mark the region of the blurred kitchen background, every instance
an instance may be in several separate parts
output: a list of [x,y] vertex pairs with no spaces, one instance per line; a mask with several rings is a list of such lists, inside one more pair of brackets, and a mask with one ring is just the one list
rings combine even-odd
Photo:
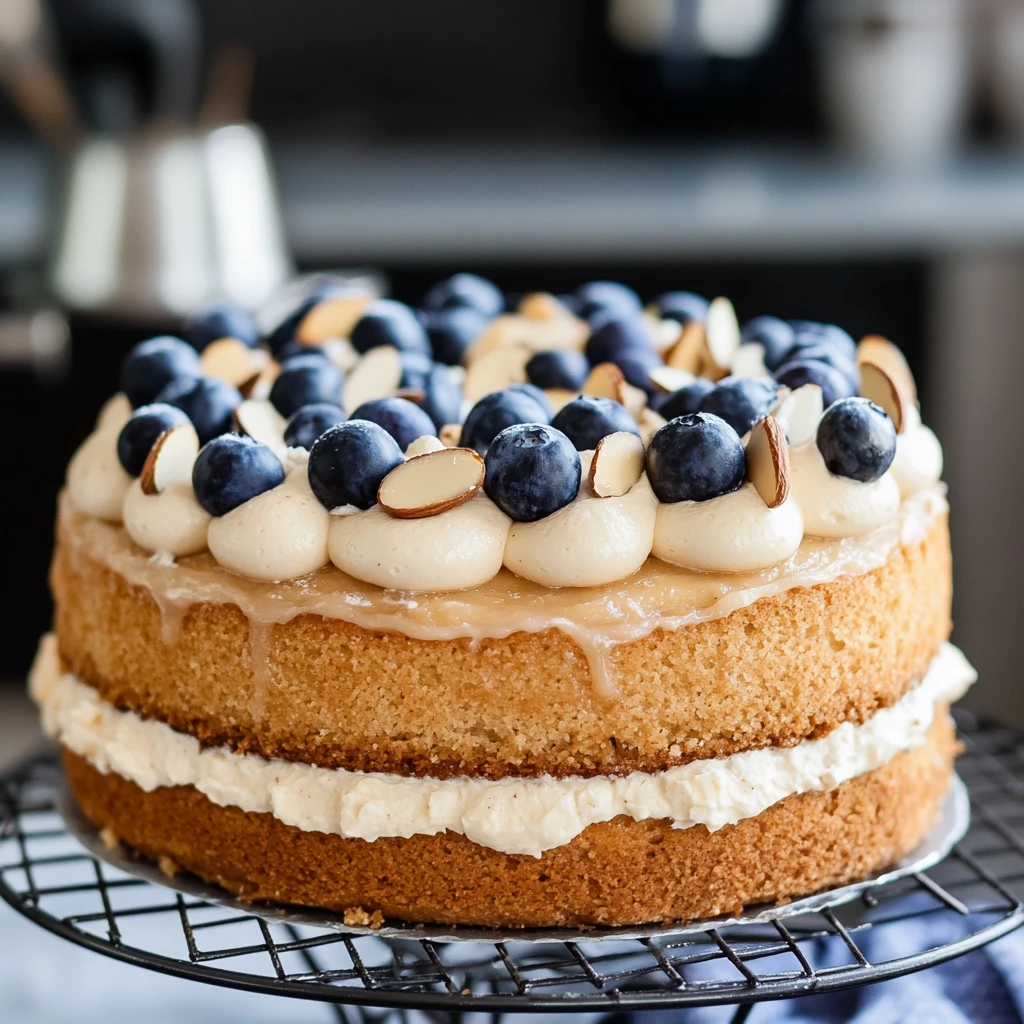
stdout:
[[971,705],[1024,724],[1024,693],[1019,677],[1024,459],[1010,452],[1024,379],[1024,0],[433,0],[333,0],[48,0],[0,0],[0,438],[3,640],[0,655],[0,763],[34,740],[30,712],[17,694],[51,610],[46,585],[55,497],[69,457],[115,384],[118,361],[130,343],[176,326],[182,313],[217,294],[258,306],[293,269],[353,269],[378,275],[395,297],[415,303],[431,282],[462,268],[490,276],[508,291],[566,290],[595,277],[622,279],[647,298],[670,287],[732,297],[742,321],[761,313],[837,322],[856,335],[881,332],[905,348],[921,384],[925,417],[944,441],[954,510],[957,640],[982,671]]

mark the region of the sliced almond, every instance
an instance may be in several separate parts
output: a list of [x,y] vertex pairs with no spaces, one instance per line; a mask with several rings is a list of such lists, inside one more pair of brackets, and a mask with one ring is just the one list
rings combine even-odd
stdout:
[[647,404],[647,393],[641,389],[623,381],[619,388],[618,401],[625,406],[635,420]]
[[423,389],[415,388],[401,388],[395,391],[394,396],[402,398],[421,406],[426,401],[426,393]]
[[592,368],[581,389],[581,394],[597,397],[602,397],[620,401],[623,391],[622,387],[625,383],[625,379],[621,369],[615,363],[605,362]]
[[566,307],[551,293],[543,292],[534,292],[524,296],[518,305],[518,312],[529,319],[541,321],[562,318],[571,315]]
[[655,349],[662,355],[672,349],[679,340],[684,326],[675,320],[667,319],[662,320],[655,315],[645,312],[642,316],[642,320],[649,331],[653,340]]
[[790,446],[795,447],[811,441],[815,438],[824,409],[822,389],[816,384],[806,384],[791,392],[779,402],[773,413],[774,418],[781,424]]
[[777,508],[787,499],[790,489],[790,466],[789,453],[783,426],[771,415],[760,418],[752,427],[746,449],[747,476],[769,508]]
[[161,493],[168,487],[174,484],[190,482],[194,463],[199,450],[198,436],[191,423],[177,425],[159,435],[147,457],[140,475],[140,485],[144,494],[151,495]]
[[901,395],[909,399],[915,407],[918,403],[916,384],[908,364],[901,350],[889,340],[877,335],[868,335],[863,338],[857,348],[857,363],[868,362],[884,369],[900,390]]
[[641,413],[637,420],[643,442],[645,446],[649,444],[652,436],[668,422],[663,415],[648,407],[641,411]]
[[742,344],[736,351],[730,371],[731,376],[743,378],[758,378],[771,376],[764,363],[765,350],[763,345],[753,342]]
[[531,357],[530,351],[524,347],[515,346],[496,349],[469,363],[463,388],[464,397],[471,403],[475,403],[488,394],[505,389],[510,383],[522,382],[526,380],[525,366]]
[[626,431],[618,431],[605,436],[598,443],[590,466],[589,479],[595,495],[599,497],[616,497],[626,494],[638,481],[643,473],[645,460],[644,444],[640,437]]
[[731,302],[726,297],[717,297],[709,305],[705,326],[705,363],[706,375],[715,380],[720,379],[728,374],[737,350],[741,342],[741,332],[735,311]]
[[576,397],[578,393],[569,389],[557,388],[545,389],[545,394],[548,398],[555,412],[557,412]]
[[885,411],[892,421],[897,433],[902,433],[905,427],[906,417],[906,407],[910,400],[908,396],[901,394],[900,388],[884,367],[865,361],[858,364],[861,378],[860,395],[868,399]]
[[371,349],[365,353],[346,378],[343,386],[342,403],[346,415],[350,415],[361,405],[371,400],[392,395],[398,389],[403,371],[400,354],[397,349],[390,346],[381,346]]
[[254,380],[270,361],[269,353],[262,349],[252,349],[236,338],[227,337],[212,342],[203,351],[200,357],[200,361],[205,374],[228,382],[236,387]]
[[268,400],[246,399],[235,410],[233,416],[235,426],[238,432],[249,436],[270,448],[280,457],[285,451],[284,435],[286,421]]
[[270,358],[264,367],[253,377],[237,386],[244,398],[264,399],[268,398],[274,381],[279,374],[281,369],[280,364]]
[[445,447],[449,448],[458,447],[461,441],[462,425],[457,423],[452,423],[448,424],[444,424],[439,431],[439,437]]
[[444,450],[446,447],[439,437],[432,435],[423,435],[410,443],[405,452],[406,459],[410,459],[433,452]]
[[703,361],[705,349],[705,329],[704,324],[693,319],[683,327],[676,343],[668,352],[665,358],[666,365],[686,371],[692,374],[697,374]]
[[686,370],[671,366],[665,365],[656,367],[649,371],[648,376],[652,383],[659,391],[670,394],[694,382],[696,378],[694,374]]
[[355,324],[374,300],[374,296],[361,290],[354,290],[329,297],[313,306],[301,321],[296,331],[296,338],[306,344],[317,344],[335,338],[348,338]]
[[543,320],[523,319],[523,332],[517,344],[521,344],[533,352],[567,349],[582,351],[589,335],[589,327],[585,322],[571,315]]
[[331,338],[321,344],[320,347],[334,365],[344,373],[350,372],[358,362],[360,358],[360,354],[352,345],[348,338]]
[[436,515],[462,504],[474,496],[482,486],[484,478],[484,460],[476,451],[466,448],[446,448],[446,449],[416,456],[396,467],[384,478],[378,490],[377,499],[381,507],[392,516],[403,519],[417,519]]
[[513,314],[506,314],[497,317],[490,322],[467,350],[464,361],[468,367],[478,359],[497,349],[517,344],[522,340],[524,318]]

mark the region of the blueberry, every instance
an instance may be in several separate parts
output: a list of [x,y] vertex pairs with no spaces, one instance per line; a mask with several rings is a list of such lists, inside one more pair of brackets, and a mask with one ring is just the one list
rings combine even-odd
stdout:
[[552,421],[552,426],[561,431],[568,437],[578,451],[593,450],[602,438],[615,431],[626,431],[640,436],[639,428],[632,416],[624,406],[611,399],[592,396],[579,396],[561,408]]
[[856,343],[846,331],[835,325],[796,320],[789,322],[795,333],[794,345],[802,347],[811,344],[823,344],[847,358],[851,362],[856,362]]
[[289,359],[273,383],[269,397],[271,402],[282,416],[288,417],[303,406],[315,403],[341,404],[342,374],[332,363],[314,355],[298,355]]
[[553,427],[538,423],[523,423],[507,427],[495,437],[486,453],[484,489],[489,498],[512,519],[521,522],[533,522],[552,514],[570,503],[578,493],[581,477],[581,463],[578,453],[565,435]]
[[232,431],[232,412],[242,403],[242,397],[237,389],[225,381],[215,378],[178,378],[162,390],[157,397],[158,402],[170,404],[180,409],[188,416],[196,430],[200,443],[204,444],[217,436]]
[[525,369],[529,381],[540,388],[548,389],[555,388],[576,391],[581,388],[590,371],[589,361],[582,353],[568,349],[541,351],[528,360]]
[[209,441],[200,451],[193,466],[192,484],[197,502],[212,516],[222,516],[247,501],[275,487],[284,480],[284,470],[279,459],[270,448],[248,436],[236,434],[224,434]]
[[461,418],[463,396],[461,387],[458,380],[450,367],[442,363],[433,363],[423,389],[424,393],[422,408],[431,419],[437,430],[449,423],[458,423]]
[[208,307],[191,318],[186,325],[185,337],[200,352],[213,342],[225,338],[235,338],[249,347],[255,347],[259,340],[259,334],[253,318],[243,309],[236,305],[225,303]]
[[654,353],[653,340],[642,321],[636,316],[632,317],[607,319],[594,329],[587,341],[585,350],[588,360],[594,365],[605,362],[617,362],[618,358],[627,352]]
[[420,352],[400,352],[402,371],[399,384],[399,388],[414,388],[420,390],[426,390],[431,372],[434,364],[428,355]]
[[647,452],[647,472],[649,481],[658,499],[664,503],[707,500],[735,490],[742,484],[745,474],[745,456],[740,437],[730,425],[715,415],[703,411],[673,418],[653,435]]
[[404,462],[403,452],[393,437],[377,423],[353,419],[330,428],[316,440],[310,452],[307,471],[310,486],[318,500],[329,510],[347,505],[367,509],[376,503],[377,491],[383,478],[395,467]]
[[314,441],[329,428],[346,419],[344,412],[339,406],[327,403],[313,403],[300,408],[288,419],[284,433],[284,441],[287,446],[310,449]]
[[679,416],[697,412],[701,402],[716,386],[713,382],[705,378],[697,378],[690,384],[674,392],[656,409],[665,419],[672,419]]
[[451,365],[460,365],[468,348],[482,332],[487,322],[487,318],[477,310],[469,307],[456,307],[437,311],[427,311],[422,314],[421,319],[426,329],[434,357],[437,361]]
[[823,403],[827,407],[837,400],[852,396],[856,389],[849,377],[833,367],[819,361],[798,359],[787,363],[775,371],[775,379],[780,383],[794,390],[806,384],[815,384],[822,388]]
[[423,301],[424,308],[432,310],[450,309],[460,307],[474,309],[488,318],[495,317],[505,309],[504,297],[499,289],[491,282],[474,274],[459,273],[444,281],[435,284],[428,292]]
[[614,361],[622,372],[625,379],[629,384],[642,390],[650,396],[659,390],[653,385],[650,376],[650,371],[663,365],[663,361],[659,355],[652,350],[640,349],[630,349],[620,353]]
[[713,414],[723,419],[741,436],[747,432],[756,420],[768,413],[776,398],[777,386],[771,381],[759,379],[729,377],[722,380],[701,400],[698,411]]
[[293,338],[280,348],[276,354],[277,361],[283,365],[295,358],[309,356],[330,362],[330,358],[323,346],[307,344]]
[[202,372],[199,356],[194,348],[181,339],[169,336],[158,336],[139,343],[130,350],[121,365],[120,380],[121,389],[126,395],[134,408],[153,402],[159,392],[175,379],[183,377],[197,378]]
[[693,320],[702,322],[706,320],[709,304],[708,300],[692,292],[680,291],[662,293],[651,304],[659,318],[674,320],[684,325]]
[[499,432],[513,424],[545,422],[548,418],[544,408],[529,394],[521,390],[508,389],[486,395],[470,409],[462,428],[461,446],[471,447],[483,453]]
[[381,299],[374,302],[354,326],[351,333],[351,343],[358,352],[363,353],[379,346],[391,346],[403,352],[416,352],[430,355],[430,345],[426,331],[411,308],[395,300]]
[[555,410],[551,401],[544,391],[531,382],[517,382],[509,385],[507,390],[523,392],[533,398],[543,409],[545,414],[543,418],[542,422],[549,422],[555,416]]
[[616,313],[625,317],[631,317],[641,313],[641,301],[634,291],[621,283],[606,281],[593,281],[583,285],[576,290],[575,295],[579,303],[577,315],[584,319],[589,320],[596,315],[603,313]]
[[429,415],[420,407],[407,399],[396,397],[384,397],[365,402],[354,411],[351,418],[355,420],[365,420],[379,425],[393,437],[403,452],[417,437],[436,434],[436,428]]
[[859,383],[859,376],[855,362],[849,359],[844,352],[821,342],[800,345],[799,342],[793,345],[787,355],[783,365],[798,361],[813,361],[823,363],[832,367],[847,376],[855,385]]
[[741,336],[744,343],[751,342],[759,344],[764,348],[764,365],[771,371],[782,365],[795,340],[795,332],[790,324],[776,317],[770,316],[759,316],[747,322],[743,327]]
[[897,438],[894,425],[884,411],[866,398],[848,397],[835,402],[826,411],[819,424],[816,441],[819,450],[830,473],[862,482],[871,482],[881,477],[892,463],[896,453]]
[[350,286],[342,282],[329,280],[317,286],[303,297],[288,315],[284,317],[265,339],[273,354],[278,357],[285,346],[296,339],[297,332],[303,320],[316,306],[333,296],[351,294],[352,290]]
[[127,421],[119,434],[117,442],[117,455],[122,466],[131,477],[138,477],[141,473],[145,462],[154,443],[161,434],[175,426],[188,423],[189,419],[179,408],[165,404],[151,404],[138,408]]

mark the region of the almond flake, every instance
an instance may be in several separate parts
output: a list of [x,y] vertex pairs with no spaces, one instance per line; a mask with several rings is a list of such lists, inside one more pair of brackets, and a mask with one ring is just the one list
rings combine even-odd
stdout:
[[284,435],[286,421],[268,400],[247,399],[236,408],[233,415],[235,425],[239,433],[247,435],[268,447],[280,457],[285,451]]
[[268,354],[264,349],[251,349],[238,339],[227,337],[212,342],[202,352],[200,359],[204,374],[223,380],[237,387],[255,379],[271,360]]
[[545,389],[545,393],[552,405],[553,409],[557,412],[576,397],[579,393],[568,389],[558,388],[553,388],[549,389]]
[[758,343],[751,342],[740,345],[735,354],[730,371],[732,376],[743,378],[759,378],[771,376],[764,363],[765,347]]
[[401,388],[395,391],[394,396],[399,397],[418,405],[422,405],[426,399],[426,393],[423,389],[415,388]]
[[522,382],[526,380],[525,366],[531,356],[530,350],[516,346],[496,349],[481,356],[469,364],[463,389],[464,396],[470,403],[475,403],[488,394],[505,389],[511,383]]
[[541,321],[562,318],[571,315],[566,307],[552,294],[545,292],[534,292],[524,296],[518,305],[518,312],[529,319]]
[[464,360],[467,366],[492,351],[521,343],[523,337],[525,318],[512,314],[503,314],[490,321],[468,349]]
[[635,420],[647,404],[647,393],[641,389],[623,381],[619,388],[619,394],[616,400],[626,407]]
[[406,460],[437,451],[445,450],[446,447],[439,437],[432,435],[423,435],[410,443],[405,452]]
[[778,403],[772,414],[782,425],[790,446],[795,447],[811,441],[815,438],[824,409],[822,389],[816,384],[806,384],[791,392]]
[[705,326],[705,367],[712,372],[704,374],[714,380],[720,379],[728,374],[737,350],[741,342],[741,333],[735,311],[731,302],[726,297],[717,297],[709,305]]
[[659,391],[670,394],[694,382],[696,378],[694,374],[686,370],[666,365],[657,367],[649,371],[648,376],[652,383]]
[[390,346],[381,346],[371,349],[365,353],[346,378],[343,386],[342,403],[345,413],[350,416],[352,412],[367,401],[392,395],[398,389],[403,371],[400,354],[397,349]]
[[598,442],[590,467],[589,478],[592,489],[598,498],[623,496],[639,481],[644,469],[645,457],[643,441],[636,435],[626,431],[618,431],[605,436]]
[[657,352],[663,355],[668,351],[673,348],[680,338],[683,330],[683,325],[672,319],[660,319],[655,315],[645,312],[641,319],[653,339],[654,346]]
[[892,421],[897,433],[902,433],[906,425],[905,409],[909,401],[908,397],[900,394],[900,389],[884,367],[863,360],[859,365],[861,382],[860,395],[867,398],[884,411]]
[[692,320],[683,327],[675,344],[669,351],[665,358],[666,365],[694,374],[698,373],[704,356],[705,344],[705,328],[703,323]]
[[583,395],[607,398],[620,402],[622,393],[622,386],[626,381],[620,368],[615,363],[605,362],[593,367],[580,390]]
[[140,477],[140,485],[144,494],[151,495],[161,493],[170,485],[191,482],[192,468],[199,450],[198,436],[191,423],[177,425],[159,435],[146,458]]
[[652,436],[663,426],[667,423],[665,417],[648,406],[642,410],[640,415],[637,420],[643,442],[645,446],[649,444]]
[[868,335],[862,339],[857,348],[857,363],[869,362],[883,369],[899,389],[901,396],[907,399],[915,407],[918,403],[916,384],[907,362],[901,350],[893,343],[878,335]]
[[264,400],[268,399],[274,381],[279,374],[281,369],[280,364],[271,359],[254,377],[238,385],[239,390],[243,397]]
[[790,489],[790,469],[789,452],[783,427],[772,415],[760,418],[752,427],[746,449],[747,476],[769,508],[777,508],[787,499]]
[[374,299],[372,295],[361,290],[355,290],[330,297],[312,307],[299,324],[296,334],[298,340],[306,344],[317,344],[335,338],[348,338],[354,325],[363,315]]
[[462,428],[461,424],[455,423],[444,424],[439,431],[439,437],[445,447],[449,448],[458,447],[461,439]]
[[484,478],[484,460],[475,450],[464,448],[448,448],[416,456],[394,468],[383,480],[378,490],[377,499],[381,507],[393,517],[405,519],[417,519],[436,515],[462,504],[474,496],[482,486]]

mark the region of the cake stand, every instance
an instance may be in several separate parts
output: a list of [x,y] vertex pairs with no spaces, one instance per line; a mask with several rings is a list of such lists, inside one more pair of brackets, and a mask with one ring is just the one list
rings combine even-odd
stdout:
[[491,1014],[542,1012],[617,1014],[637,1010],[733,1004],[741,1022],[755,1002],[834,991],[897,977],[958,957],[1024,925],[1024,734],[956,714],[965,751],[957,765],[971,803],[971,826],[949,850],[949,841],[967,825],[956,792],[948,799],[940,833],[900,871],[781,908],[753,908],[739,920],[723,919],[689,926],[520,933],[392,926],[373,931],[308,912],[294,913],[245,905],[187,875],[168,879],[117,849],[107,851],[69,805],[62,817],[61,773],[54,753],[41,754],[0,779],[0,896],[20,913],[65,939],[113,958],[175,976],[234,988],[332,1003],[340,1020],[382,1020],[391,1012],[422,1010],[431,1021],[458,1020],[470,1010]]

